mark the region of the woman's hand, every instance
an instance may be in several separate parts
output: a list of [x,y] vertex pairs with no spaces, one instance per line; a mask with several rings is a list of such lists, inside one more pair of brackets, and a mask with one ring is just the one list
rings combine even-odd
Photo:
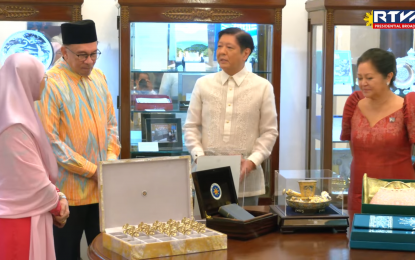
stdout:
[[69,219],[69,213],[70,215],[68,203],[66,199],[60,199],[60,201],[59,202],[61,207],[60,214],[59,216],[53,216],[53,219],[54,223],[57,227],[62,228],[65,226],[67,219],[68,217]]

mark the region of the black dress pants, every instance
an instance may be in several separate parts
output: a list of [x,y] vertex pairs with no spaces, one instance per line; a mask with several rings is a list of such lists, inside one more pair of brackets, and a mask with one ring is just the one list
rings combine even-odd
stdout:
[[57,260],[76,260],[80,259],[80,244],[84,230],[88,245],[89,246],[96,236],[100,234],[99,219],[99,204],[89,204],[91,205],[75,206],[69,206],[70,216],[67,220],[66,225],[61,229],[54,226],[54,241],[56,257]]

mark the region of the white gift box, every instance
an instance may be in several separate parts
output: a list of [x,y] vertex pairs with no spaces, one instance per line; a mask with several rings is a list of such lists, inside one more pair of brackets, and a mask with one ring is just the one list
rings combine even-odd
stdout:
[[200,234],[195,231],[187,235],[178,233],[176,237],[171,237],[159,232],[149,236],[141,232],[138,238],[123,233],[123,225],[127,224],[136,226],[142,222],[150,225],[156,221],[163,222],[170,220],[180,221],[184,218],[193,218],[191,163],[190,156],[181,156],[179,157],[162,157],[139,159],[132,159],[100,162],[98,169],[99,174],[98,183],[99,190],[100,226],[103,233],[103,246],[108,249],[128,259],[143,259],[203,252],[227,248],[227,236],[219,232],[206,228],[206,232]]

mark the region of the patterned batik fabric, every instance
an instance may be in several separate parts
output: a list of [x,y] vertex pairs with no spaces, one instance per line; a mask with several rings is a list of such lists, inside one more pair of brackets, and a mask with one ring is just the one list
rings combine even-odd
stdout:
[[56,186],[67,196],[69,205],[74,206],[98,203],[98,197],[97,182],[89,178],[96,172],[98,162],[117,159],[120,152],[120,147],[117,124],[111,95],[108,90],[105,75],[98,69],[94,69],[89,77],[83,77],[73,72],[67,63],[61,58],[52,69],[47,72],[48,82],[40,101],[36,102],[36,109],[49,138],[59,166],[59,172]]

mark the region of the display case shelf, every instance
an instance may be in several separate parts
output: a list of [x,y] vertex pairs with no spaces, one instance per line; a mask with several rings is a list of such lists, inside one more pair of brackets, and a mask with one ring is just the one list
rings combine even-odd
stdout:
[[[209,73],[215,73],[220,71],[218,70],[214,70],[198,71],[194,71],[170,70],[149,70],[151,71],[145,70],[131,70],[131,72],[146,73],[183,73],[190,74]],[[272,71],[252,71],[253,73],[260,74],[272,74]]]

